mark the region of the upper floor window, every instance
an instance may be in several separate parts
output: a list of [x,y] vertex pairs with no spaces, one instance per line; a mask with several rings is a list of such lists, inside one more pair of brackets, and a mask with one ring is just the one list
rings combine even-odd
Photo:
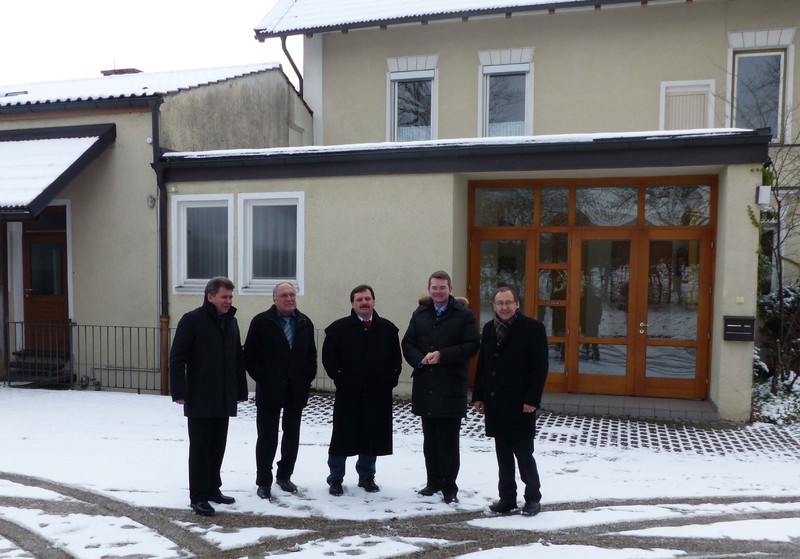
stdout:
[[532,62],[533,48],[522,48],[479,52],[479,58],[481,65],[481,78],[479,124],[479,136],[491,137],[496,136],[514,136],[529,135],[533,134],[532,117]]
[[729,42],[732,52],[732,76],[730,121],[734,127],[755,129],[769,127],[775,140],[780,141],[791,131],[785,130],[786,86],[787,80],[792,78],[786,74],[792,72],[785,61],[793,56],[795,28],[729,33]]
[[303,290],[304,230],[304,194],[300,192],[276,193],[242,194],[238,195],[239,219],[239,246],[240,250],[239,267],[240,286],[243,292],[270,293],[275,285],[288,280],[296,285],[300,294]]
[[438,55],[427,56],[391,58],[387,60],[389,71],[387,136],[389,141],[410,141],[435,139],[437,111],[436,100],[436,67]]
[[216,276],[232,277],[233,239],[232,231],[233,223],[233,212],[232,195],[177,195],[172,198],[173,278],[176,291],[202,292],[208,280]]
[[678,130],[712,128],[714,124],[714,80],[703,80],[701,81],[661,82],[660,107],[660,130]]

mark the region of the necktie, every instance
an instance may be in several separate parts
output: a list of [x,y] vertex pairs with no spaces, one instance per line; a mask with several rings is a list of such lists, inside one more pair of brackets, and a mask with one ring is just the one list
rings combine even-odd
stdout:
[[368,319],[363,320],[363,321],[365,328],[365,329],[369,330],[371,327],[372,321]]
[[291,317],[286,317],[282,319],[284,320],[283,329],[288,343],[291,349],[293,343],[293,334],[291,321]]
[[500,321],[496,328],[496,337],[498,346],[501,343],[508,331],[508,325]]

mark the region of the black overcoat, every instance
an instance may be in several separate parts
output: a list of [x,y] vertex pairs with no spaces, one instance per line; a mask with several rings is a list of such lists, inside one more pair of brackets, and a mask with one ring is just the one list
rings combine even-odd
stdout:
[[169,356],[170,393],[173,401],[184,400],[184,415],[188,417],[214,417],[237,416],[237,402],[247,400],[248,392],[240,333],[235,315],[237,308],[231,307],[229,311],[220,317],[212,303],[205,298],[202,306],[184,314],[178,324],[173,340]]
[[484,401],[486,435],[490,437],[517,438],[529,438],[535,435],[535,413],[523,413],[523,403],[540,408],[542,394],[548,371],[548,353],[546,332],[543,323],[518,313],[502,341],[498,346],[493,320],[484,325],[473,390],[472,401]]
[[[402,348],[405,359],[412,366],[412,413],[424,418],[465,417],[467,404],[468,374],[469,360],[478,352],[480,343],[477,322],[471,310],[450,295],[446,310],[441,317],[437,317],[433,301],[429,299],[421,304],[412,314],[408,328],[402,340]],[[440,363],[433,365],[418,366],[429,351],[440,351]]]
[[335,321],[325,331],[326,335],[322,351],[322,360],[325,370],[336,386],[330,454],[341,456],[367,455],[380,456],[392,454],[392,389],[397,385],[402,366],[398,329],[393,323],[373,312],[371,329],[367,329],[353,310],[350,315]]
[[247,371],[256,384],[256,406],[284,407],[290,382],[292,400],[296,406],[302,408],[307,404],[311,385],[317,374],[317,353],[314,326],[308,317],[295,308],[295,329],[292,348],[288,344],[276,306],[272,305],[270,309],[258,314],[253,318],[249,327],[244,346],[244,357]]

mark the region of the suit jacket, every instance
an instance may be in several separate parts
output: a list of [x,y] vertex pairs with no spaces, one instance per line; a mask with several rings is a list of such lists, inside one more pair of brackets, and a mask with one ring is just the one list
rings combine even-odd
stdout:
[[[413,313],[408,328],[402,340],[402,348],[405,359],[412,367],[412,413],[425,418],[444,417],[464,417],[466,413],[468,384],[468,367],[470,358],[478,352],[480,343],[477,322],[471,310],[450,295],[445,313],[440,317],[436,316],[433,300],[424,301]],[[441,353],[440,364],[419,366],[426,353],[437,350]]]
[[361,454],[377,456],[392,454],[392,389],[397,385],[402,366],[398,329],[393,323],[373,312],[371,329],[367,329],[353,310],[350,315],[335,321],[327,329],[322,351],[322,362],[329,377],[334,381],[336,388],[333,416],[333,428],[329,452],[334,455],[351,456]]
[[292,348],[288,344],[276,306],[272,305],[268,310],[258,314],[251,320],[244,346],[244,358],[247,371],[256,383],[256,405],[284,407],[288,393],[296,406],[303,407],[307,404],[311,385],[317,374],[317,353],[314,326],[310,319],[298,310],[295,310],[295,330]]
[[485,415],[486,435],[490,437],[515,438],[533,437],[535,433],[535,413],[523,413],[523,403],[539,408],[548,370],[548,349],[545,328],[542,323],[519,313],[511,325],[502,342],[498,345],[493,320],[484,325],[473,390],[472,401],[483,401],[485,405]]
[[243,356],[235,306],[220,318],[212,304],[205,298],[202,306],[183,315],[177,326],[169,356],[170,393],[173,401],[184,400],[184,415],[188,417],[215,417],[236,416],[238,401],[247,400],[248,392]]

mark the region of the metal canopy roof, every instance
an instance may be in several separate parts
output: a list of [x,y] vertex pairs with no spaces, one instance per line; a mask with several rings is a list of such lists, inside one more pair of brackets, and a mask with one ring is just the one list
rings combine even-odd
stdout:
[[76,177],[116,139],[116,129],[114,124],[103,124],[86,126],[0,131],[0,220],[19,221],[36,217],[70,181]]

